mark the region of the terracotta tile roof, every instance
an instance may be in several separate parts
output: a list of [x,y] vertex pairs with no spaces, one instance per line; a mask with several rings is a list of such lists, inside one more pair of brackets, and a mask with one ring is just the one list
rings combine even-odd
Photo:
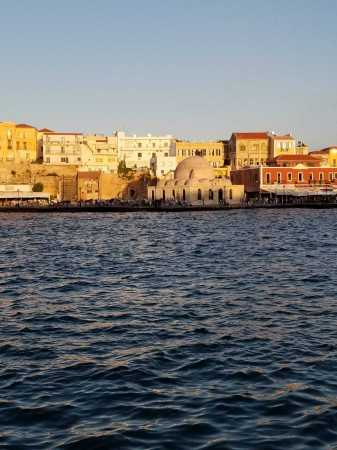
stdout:
[[73,132],[45,132],[46,135],[83,135],[83,133]]
[[268,139],[269,137],[269,136],[268,132],[236,132],[232,135],[238,139]]
[[323,149],[310,152],[310,154],[315,155],[324,154],[328,154],[330,149],[337,149],[337,145],[335,146],[331,146]]
[[22,123],[23,124],[18,124],[17,123],[16,128],[31,128],[36,129],[36,128],[30,125]]
[[47,132],[51,133],[55,132],[53,130],[46,128],[41,129],[37,130],[40,132],[44,132],[47,133]]
[[294,140],[294,138],[289,134],[287,135],[270,135],[271,138],[277,140]]

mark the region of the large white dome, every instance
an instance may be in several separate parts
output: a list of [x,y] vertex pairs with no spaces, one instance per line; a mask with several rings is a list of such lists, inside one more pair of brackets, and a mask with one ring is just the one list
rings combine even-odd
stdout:
[[210,180],[214,178],[214,173],[212,168],[207,161],[203,157],[199,156],[193,156],[187,158],[180,162],[176,168],[174,176],[175,180],[186,180],[192,178],[199,179],[205,179]]

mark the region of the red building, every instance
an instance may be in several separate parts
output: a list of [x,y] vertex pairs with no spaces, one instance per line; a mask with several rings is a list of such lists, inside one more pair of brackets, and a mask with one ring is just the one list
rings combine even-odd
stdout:
[[[263,166],[252,168],[244,168],[231,171],[231,180],[233,184],[243,184],[248,197],[260,194],[291,195],[295,196],[318,195],[337,194],[337,168],[313,166],[309,167],[300,164],[294,167],[280,166]],[[304,155],[292,155],[304,157]]]

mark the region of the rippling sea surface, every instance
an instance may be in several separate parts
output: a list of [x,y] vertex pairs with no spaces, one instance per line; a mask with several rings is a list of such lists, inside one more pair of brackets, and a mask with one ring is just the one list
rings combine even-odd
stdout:
[[337,449],[337,211],[289,209],[186,213],[16,214],[0,215],[0,449],[47,449],[218,450]]

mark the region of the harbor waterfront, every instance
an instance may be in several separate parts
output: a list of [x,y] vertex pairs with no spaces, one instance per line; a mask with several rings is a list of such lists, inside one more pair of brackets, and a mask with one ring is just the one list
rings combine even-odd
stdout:
[[11,449],[81,449],[156,450],[160,449],[199,450],[231,449],[236,450],[333,449],[337,440],[336,385],[337,355],[336,341],[337,285],[335,224],[337,219],[337,210],[291,209],[233,209],[226,211],[187,211],[176,214],[118,213],[44,214],[0,213],[0,270],[1,320],[0,335],[1,447]]

